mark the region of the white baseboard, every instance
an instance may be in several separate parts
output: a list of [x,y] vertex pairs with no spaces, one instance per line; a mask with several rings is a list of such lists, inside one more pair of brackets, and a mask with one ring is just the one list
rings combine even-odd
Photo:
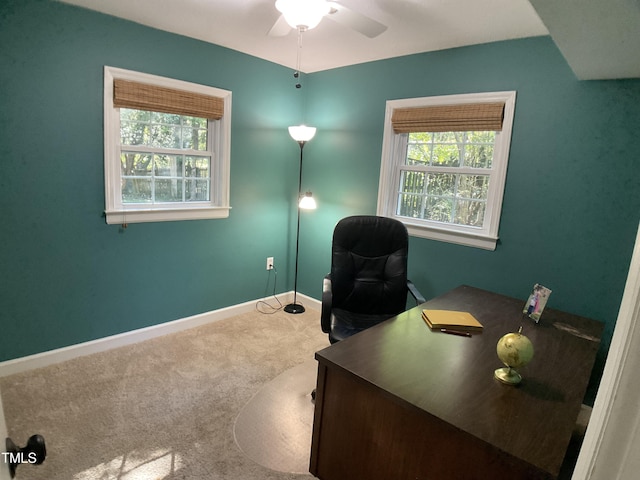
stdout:
[[[86,355],[105,351],[196,327],[244,313],[254,311],[257,302],[269,299],[259,299],[176,320],[74,345],[6,361],[0,363],[0,378],[22,372],[51,365]],[[317,300],[297,292],[297,297],[304,301],[308,306],[319,310],[321,303]],[[293,299],[293,292],[286,292],[278,296],[283,304]]]

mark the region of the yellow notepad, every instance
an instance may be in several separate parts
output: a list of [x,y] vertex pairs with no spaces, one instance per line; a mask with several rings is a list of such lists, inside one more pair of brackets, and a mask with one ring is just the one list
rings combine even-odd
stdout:
[[459,311],[437,310],[425,309],[422,313],[422,317],[430,328],[435,329],[439,329],[444,328],[458,331],[475,332],[482,332],[483,326],[474,316],[467,312]]

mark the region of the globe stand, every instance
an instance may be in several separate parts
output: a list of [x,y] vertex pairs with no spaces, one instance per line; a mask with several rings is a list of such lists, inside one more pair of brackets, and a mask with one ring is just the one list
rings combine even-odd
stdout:
[[522,377],[517,371],[510,367],[500,368],[495,370],[494,375],[497,379],[503,383],[510,385],[516,385],[520,383],[522,379]]

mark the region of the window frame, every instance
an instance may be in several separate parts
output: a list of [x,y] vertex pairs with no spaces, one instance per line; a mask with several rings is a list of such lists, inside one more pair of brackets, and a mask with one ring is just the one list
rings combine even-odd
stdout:
[[[394,218],[403,222],[412,236],[491,250],[495,250],[497,241],[511,141],[516,95],[516,91],[504,91],[427,97],[393,100],[386,101],[386,106],[377,209],[378,215]],[[405,162],[409,133],[395,133],[391,121],[394,109],[447,105],[485,103],[504,102],[504,117],[501,131],[496,132],[496,137],[492,167],[485,170],[490,177],[490,181],[483,228],[443,223],[421,219],[397,216],[398,189],[402,167],[406,167]],[[450,173],[458,173],[453,168]]]
[[[231,128],[231,91],[169,78],[107,66],[104,66],[104,160],[105,182],[105,215],[107,224],[113,224],[227,218],[231,207],[229,203]],[[208,141],[211,145],[210,186],[210,201],[143,204],[126,204],[122,202],[120,153],[122,148],[120,134],[120,108],[114,107],[113,92],[115,79],[129,80],[147,84],[215,96],[224,99],[224,114],[220,120],[208,120]]]

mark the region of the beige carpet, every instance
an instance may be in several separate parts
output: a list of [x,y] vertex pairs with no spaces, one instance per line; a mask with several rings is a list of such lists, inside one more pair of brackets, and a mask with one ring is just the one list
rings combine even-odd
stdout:
[[[91,355],[44,368],[0,379],[4,407],[10,436],[21,447],[32,433],[40,433],[46,438],[48,458],[41,466],[21,465],[16,478],[39,480],[124,480],[177,479],[292,480],[314,478],[308,473],[287,473],[263,466],[241,450],[234,440],[234,423],[244,408],[273,382],[286,381],[286,372],[313,359],[314,352],[328,345],[327,337],[320,331],[318,311],[309,310],[301,315],[251,313],[108,352]],[[271,457],[285,456],[277,443],[269,442],[265,447],[273,447]]]

